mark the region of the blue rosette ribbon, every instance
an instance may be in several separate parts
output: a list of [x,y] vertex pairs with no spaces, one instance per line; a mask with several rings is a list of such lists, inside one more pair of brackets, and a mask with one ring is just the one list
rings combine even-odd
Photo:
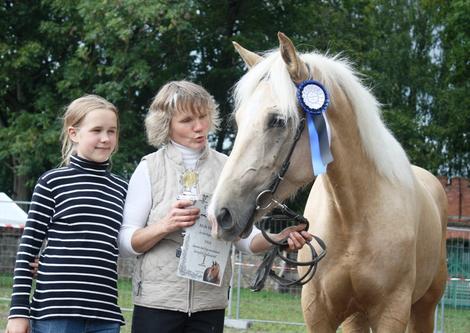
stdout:
[[329,128],[325,113],[329,103],[329,94],[323,85],[317,81],[313,80],[305,80],[298,85],[297,90],[297,97],[300,105],[306,114],[309,136],[313,170],[315,176],[325,173],[327,165],[334,160],[333,159],[330,148],[330,139]]

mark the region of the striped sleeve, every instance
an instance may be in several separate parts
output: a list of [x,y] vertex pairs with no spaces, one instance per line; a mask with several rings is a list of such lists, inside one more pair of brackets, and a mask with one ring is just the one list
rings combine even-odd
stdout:
[[54,212],[54,200],[51,191],[43,175],[39,180],[35,187],[24,231],[21,238],[16,260],[14,274],[13,288],[9,318],[20,317],[29,317],[30,306],[29,300],[31,291],[33,278],[29,264],[34,261],[38,254],[45,238],[49,223]]

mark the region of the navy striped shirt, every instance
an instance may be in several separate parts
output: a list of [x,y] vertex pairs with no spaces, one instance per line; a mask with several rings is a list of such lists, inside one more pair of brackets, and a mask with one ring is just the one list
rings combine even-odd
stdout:
[[[21,239],[16,261],[11,305],[9,318],[20,317],[28,317],[34,319],[46,319],[64,317],[76,317],[100,319],[125,323],[117,302],[117,280],[118,234],[122,221],[123,208],[127,190],[127,182],[108,172],[109,162],[94,163],[72,155],[69,166],[50,170],[40,177],[35,187],[26,225]],[[30,304],[30,294],[33,280],[29,265],[39,253],[44,240],[45,244],[39,258],[39,266],[35,292]]]

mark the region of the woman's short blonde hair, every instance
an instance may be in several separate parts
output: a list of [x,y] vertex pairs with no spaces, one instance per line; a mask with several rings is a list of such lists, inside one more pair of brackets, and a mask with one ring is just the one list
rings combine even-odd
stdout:
[[151,104],[145,120],[146,133],[149,144],[156,147],[166,144],[170,141],[170,126],[172,118],[176,113],[189,111],[197,115],[206,113],[207,111],[210,121],[210,130],[217,130],[220,121],[219,118],[218,105],[210,94],[201,86],[191,82],[182,80],[184,81],[172,81],[166,84],[158,91]]
[[105,99],[97,95],[86,95],[72,101],[67,107],[62,119],[63,123],[61,134],[62,148],[62,160],[61,165],[67,165],[70,160],[70,156],[75,153],[75,146],[69,137],[68,132],[68,127],[79,127],[86,115],[92,111],[99,110],[108,110],[115,113],[118,127],[116,135],[117,137],[116,146],[113,153],[117,151],[118,147],[119,129],[119,122],[118,109],[111,103]]

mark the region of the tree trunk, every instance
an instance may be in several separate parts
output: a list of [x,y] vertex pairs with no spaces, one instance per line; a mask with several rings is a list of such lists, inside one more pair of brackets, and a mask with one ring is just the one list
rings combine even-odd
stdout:
[[31,195],[28,190],[26,185],[27,177],[28,176],[24,175],[18,174],[18,170],[17,165],[18,167],[18,162],[15,158],[14,160],[13,167],[13,189],[12,198],[13,200],[22,201],[29,201]]
[[[219,131],[217,134],[217,141],[216,150],[221,152],[228,153],[222,149],[228,134],[230,125],[227,120],[231,112],[231,106],[229,102],[229,96],[225,95],[223,99],[220,99],[221,126]],[[235,23],[240,12],[240,8],[242,1],[236,0],[228,0],[227,16],[224,34],[227,40],[230,41],[234,35],[235,31]],[[235,66],[236,62],[234,58],[234,52],[224,47],[221,50],[220,60],[218,66],[221,68],[229,70]],[[228,82],[226,81],[221,83],[226,86],[222,91],[229,92],[234,82]]]

